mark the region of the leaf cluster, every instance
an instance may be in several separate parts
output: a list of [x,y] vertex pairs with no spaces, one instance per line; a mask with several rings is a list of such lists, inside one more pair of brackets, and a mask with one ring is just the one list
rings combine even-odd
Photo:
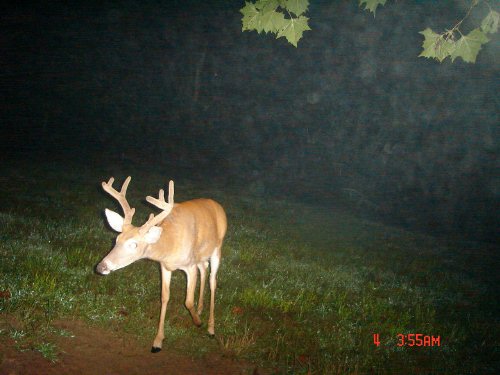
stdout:
[[242,21],[242,31],[250,31],[254,30],[258,32],[272,33],[276,35],[276,38],[285,37],[288,42],[296,47],[299,41],[302,37],[304,31],[311,30],[308,24],[308,18],[303,15],[307,10],[309,5],[309,0],[258,0],[254,3],[250,2],[246,2],[244,7],[239,11],[243,14]]
[[[246,2],[244,7],[239,11],[243,14],[242,21],[242,31],[253,31],[276,34],[276,38],[285,37],[289,43],[296,47],[304,32],[311,30],[308,24],[309,18],[303,15],[308,10],[309,0],[257,0],[253,2]],[[500,14],[489,6],[491,10],[482,21],[480,26],[464,35],[459,27],[481,0],[473,0],[466,16],[450,30],[440,33],[434,32],[431,28],[427,28],[419,33],[424,36],[423,49],[419,56],[434,59],[442,63],[449,56],[453,62],[460,56],[464,62],[475,63],[477,56],[483,45],[489,41],[487,34],[497,33]],[[387,0],[358,0],[359,6],[371,12],[375,16],[378,6],[384,6]]]
[[430,27],[420,32],[424,37],[423,50],[419,56],[422,57],[432,58],[442,62],[449,56],[453,63],[457,57],[461,57],[464,62],[475,63],[477,56],[483,45],[489,41],[487,34],[495,33],[498,31],[499,13],[493,10],[491,10],[481,23],[481,26],[474,29],[465,35],[460,31],[459,27],[462,21],[458,23],[455,27],[440,34],[435,32]]

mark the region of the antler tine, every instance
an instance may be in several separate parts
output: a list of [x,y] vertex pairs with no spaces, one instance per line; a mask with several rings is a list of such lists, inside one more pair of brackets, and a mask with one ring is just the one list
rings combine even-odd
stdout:
[[172,205],[174,204],[174,200],[173,202],[174,196],[174,182],[175,181],[171,180],[169,182],[169,190],[168,203]]
[[170,202],[168,203],[166,202],[164,197],[164,193],[163,189],[160,189],[159,192],[159,198],[157,199],[151,196],[147,196],[146,199],[148,202],[159,208],[164,210],[169,208],[170,204]]
[[125,180],[122,186],[120,193],[124,196],[126,195],[126,192],[129,184],[131,180],[131,176],[128,176]]
[[158,199],[151,196],[146,197],[147,202],[148,202],[159,208],[163,210],[161,213],[155,216],[151,214],[147,222],[141,227],[140,231],[143,233],[147,232],[150,228],[156,225],[165,219],[170,213],[174,205],[173,197],[174,195],[173,187],[174,189],[173,181],[170,181],[169,186],[169,191],[168,202],[165,201],[164,190],[162,189],[159,190],[159,195]]
[[104,190],[108,193],[114,198],[116,199],[121,206],[124,213],[124,225],[131,224],[133,216],[135,212],[135,208],[131,208],[126,198],[126,192],[131,179],[129,175],[124,182],[120,191],[120,192],[113,188],[112,185],[114,181],[114,177],[111,177],[107,183],[102,182],[102,186]]

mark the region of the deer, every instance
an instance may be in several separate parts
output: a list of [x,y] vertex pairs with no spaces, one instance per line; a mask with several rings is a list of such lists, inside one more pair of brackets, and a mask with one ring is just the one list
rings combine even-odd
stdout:
[[[193,323],[200,328],[201,324],[200,318],[203,308],[204,290],[208,267],[210,262],[210,307],[208,325],[208,335],[213,338],[215,334],[214,304],[215,306],[216,277],[221,258],[221,248],[227,228],[227,220],[225,212],[220,204],[210,199],[196,199],[174,204],[174,183],[170,180],[169,187],[168,201],[165,201],[163,188],[159,190],[158,199],[148,195],[145,200],[162,211],[158,215],[151,214],[146,222],[140,227],[132,226],[132,219],[136,208],[131,208],[125,195],[131,179],[128,175],[119,192],[113,188],[114,176],[107,182],[102,182],[102,189],[118,201],[123,211],[124,216],[106,208],[105,215],[110,227],[118,233],[114,247],[95,268],[98,274],[107,275],[136,261],[144,258],[159,262],[161,271],[161,304],[160,317],[157,334],[153,342],[151,352],[156,353],[161,350],[164,337],[164,324],[167,306],[169,300],[171,275],[174,270],[183,270],[187,276],[187,283],[185,305],[191,316]],[[199,270],[200,276],[199,296],[196,311],[194,305],[194,297]]]

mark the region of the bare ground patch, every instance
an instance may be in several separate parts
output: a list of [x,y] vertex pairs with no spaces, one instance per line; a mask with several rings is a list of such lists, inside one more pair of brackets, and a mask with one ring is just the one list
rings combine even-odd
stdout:
[[72,333],[73,337],[58,337],[53,340],[58,348],[58,359],[55,363],[45,358],[38,352],[34,350],[19,351],[12,339],[2,336],[0,343],[0,375],[17,375],[44,374],[48,375],[63,374],[104,374],[108,375],[131,374],[163,375],[168,374],[263,374],[254,365],[237,361],[219,354],[207,355],[201,359],[190,357],[165,348],[159,353],[155,354],[149,353],[149,348],[130,335],[115,332],[90,326],[81,321],[75,320],[58,321],[54,326]]

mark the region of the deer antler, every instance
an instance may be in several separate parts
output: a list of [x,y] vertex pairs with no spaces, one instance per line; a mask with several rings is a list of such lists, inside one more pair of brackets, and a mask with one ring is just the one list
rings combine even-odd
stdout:
[[140,228],[140,233],[146,233],[149,229],[163,221],[170,213],[174,205],[173,197],[174,195],[174,182],[171,180],[169,183],[169,191],[168,202],[165,201],[164,194],[164,190],[162,189],[159,190],[159,195],[158,199],[151,196],[146,197],[147,202],[148,202],[159,208],[163,210],[161,213],[155,216],[154,214],[150,214],[148,221]]
[[124,182],[120,191],[119,192],[112,187],[114,181],[114,177],[111,177],[107,183],[102,182],[102,186],[105,191],[118,201],[121,206],[124,213],[124,225],[128,225],[132,223],[132,218],[135,212],[135,208],[131,208],[128,203],[126,197],[126,192],[131,179],[129,175]]

